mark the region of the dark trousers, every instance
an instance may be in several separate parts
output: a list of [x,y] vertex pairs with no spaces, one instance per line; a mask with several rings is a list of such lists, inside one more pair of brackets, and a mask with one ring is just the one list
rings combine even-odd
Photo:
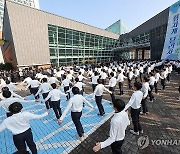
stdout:
[[161,79],[161,84],[163,88],[164,91],[165,88],[165,79]]
[[9,117],[13,115],[14,114],[10,112],[6,112],[6,116]]
[[122,152],[121,148],[124,140],[119,140],[121,141],[116,141],[111,144],[111,146],[112,154],[122,154]]
[[51,101],[51,104],[57,119],[59,119],[61,117],[62,113],[60,106],[60,100],[56,101]]
[[92,84],[92,85],[93,93],[95,89],[97,85],[97,84]]
[[35,95],[38,91],[38,87],[34,87],[36,88],[31,88],[31,91],[32,93],[35,97],[35,99],[39,99],[39,93],[36,97]]
[[120,95],[121,95],[125,94],[123,92],[123,82],[119,82]]
[[141,101],[143,113],[149,112],[148,111],[146,102],[147,100],[147,96],[144,100],[143,98],[142,101]]
[[139,120],[139,116],[141,109],[142,108],[136,109],[131,108],[131,115],[132,121],[134,128],[134,132],[137,132],[142,130]]
[[170,73],[168,73],[167,77],[167,81],[170,82]]
[[28,146],[32,153],[33,154],[37,154],[37,151],[36,146],[33,140],[33,136],[31,130],[32,129],[28,129],[28,130],[22,133],[17,135],[13,135],[13,138],[14,144],[18,151],[22,150],[26,150],[26,142]]
[[[45,103],[47,109],[50,109],[51,107],[51,102],[49,98]],[[44,99],[48,96],[49,92],[45,93],[42,93],[43,99]]]
[[154,85],[156,95],[158,92],[158,82],[155,82]]
[[128,81],[129,89],[132,89],[132,80],[128,78]]
[[142,82],[143,75],[144,74],[140,72],[140,81]]
[[113,93],[111,94],[110,94],[112,101],[113,104],[115,100],[114,89],[114,87],[109,87],[109,90]]
[[151,102],[154,98],[153,93],[152,95],[152,91],[154,87],[153,85],[149,85],[150,89],[148,92],[150,99]]
[[80,112],[71,112],[71,114],[72,120],[75,125],[77,132],[80,138],[81,137],[82,137],[84,133],[84,131],[82,125],[80,121],[80,119],[82,115],[82,111]]
[[102,84],[105,85],[106,81],[106,79],[102,79]]
[[95,96],[95,100],[98,108],[99,110],[100,115],[102,115],[106,112],[104,112],[104,108],[102,104],[102,96]]
[[[65,93],[69,90],[69,86],[65,86],[67,87],[64,87],[64,91]],[[68,101],[70,98],[70,94],[69,91],[67,96],[66,97]]]

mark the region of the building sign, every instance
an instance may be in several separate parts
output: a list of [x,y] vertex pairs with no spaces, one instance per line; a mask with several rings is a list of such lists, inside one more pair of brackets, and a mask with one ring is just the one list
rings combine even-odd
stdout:
[[170,7],[169,12],[169,16],[167,29],[163,52],[161,58],[163,60],[180,60],[180,1],[178,1]]

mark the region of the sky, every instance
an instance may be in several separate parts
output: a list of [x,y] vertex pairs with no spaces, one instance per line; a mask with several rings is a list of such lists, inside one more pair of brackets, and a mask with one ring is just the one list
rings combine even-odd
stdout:
[[130,31],[137,27],[157,14],[167,8],[179,0],[39,0],[40,5],[40,9],[48,12],[68,18],[74,20],[91,25],[99,28],[104,29],[116,22],[117,20],[121,19],[124,24],[126,25],[129,30]]

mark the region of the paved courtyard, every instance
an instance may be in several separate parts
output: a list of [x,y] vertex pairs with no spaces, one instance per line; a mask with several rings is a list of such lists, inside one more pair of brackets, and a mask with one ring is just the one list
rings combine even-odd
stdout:
[[[81,119],[83,126],[87,136],[86,140],[81,143],[77,142],[77,134],[73,123],[72,122],[69,112],[61,125],[58,125],[53,110],[50,115],[42,119],[31,121],[31,124],[35,142],[36,142],[38,150],[38,154],[63,154],[67,153],[76,154],[93,154],[92,147],[99,141],[103,141],[107,138],[109,133],[109,129],[110,119],[113,113],[112,105],[109,103],[110,99],[109,94],[105,94],[104,97],[103,104],[105,108],[106,114],[102,117],[97,116],[97,109],[94,110],[86,106],[83,109],[83,115]],[[150,114],[141,116],[140,120],[145,133],[139,136],[135,136],[129,133],[129,131],[132,127],[132,123],[128,128],[126,134],[125,140],[122,149],[124,154],[149,154],[147,153],[155,154],[153,153],[173,154],[180,153],[180,146],[174,145],[163,145],[153,144],[155,140],[180,140],[180,101],[177,100],[178,94],[177,90],[180,83],[180,76],[173,73],[171,83],[167,84],[167,87],[165,91],[160,90],[160,95],[155,95],[156,99],[153,103],[148,103]],[[13,144],[12,138],[12,134],[7,130],[0,133],[0,154],[11,154],[16,151],[16,149]],[[38,114],[45,112],[45,108],[44,104],[39,103],[35,102],[23,103],[24,109]],[[147,136],[149,139],[149,146],[141,150],[138,146],[137,141],[140,136]],[[116,95],[116,98],[121,98],[127,102],[132,94],[132,91],[127,89],[125,84],[125,95],[122,96]],[[85,88],[85,96],[90,102],[92,90],[89,86]],[[110,154],[111,152],[110,146],[97,153],[101,154]],[[65,97],[62,97],[61,104],[62,110],[64,110],[67,104],[67,101],[65,101]],[[5,114],[2,108],[0,108],[0,123],[5,118]],[[31,96],[27,96],[28,101],[34,98]],[[26,92],[21,92],[20,95],[26,95]],[[116,94],[119,94],[118,87],[116,89]],[[95,106],[95,102],[91,103]]]

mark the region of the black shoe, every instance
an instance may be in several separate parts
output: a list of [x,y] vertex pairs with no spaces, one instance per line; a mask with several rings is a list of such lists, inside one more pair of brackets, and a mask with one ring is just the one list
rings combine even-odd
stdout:
[[106,113],[100,114],[98,113],[97,115],[100,116],[102,116]]

